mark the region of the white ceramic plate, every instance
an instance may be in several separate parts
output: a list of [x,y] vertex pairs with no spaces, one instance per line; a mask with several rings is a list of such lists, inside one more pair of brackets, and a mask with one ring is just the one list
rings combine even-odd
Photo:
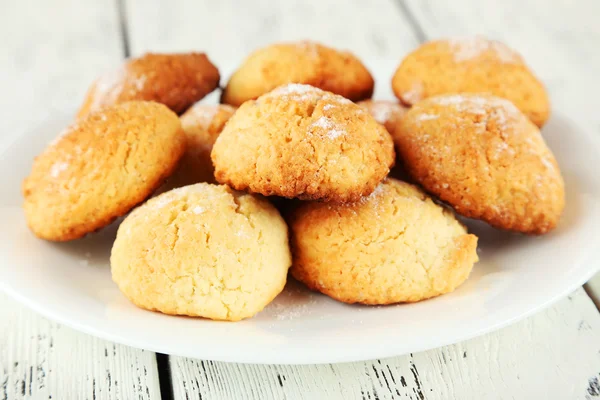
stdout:
[[[542,132],[559,161],[566,182],[568,206],[557,230],[543,237],[527,237],[496,231],[481,223],[468,222],[469,228],[480,237],[480,260],[467,282],[452,294],[419,303],[381,307],[348,306],[307,291],[293,282],[268,308],[252,319],[236,323],[168,316],[139,309],[128,302],[110,279],[109,254],[116,230],[114,224],[99,233],[71,243],[55,244],[36,239],[27,229],[21,210],[20,182],[29,171],[32,160],[69,121],[73,115],[58,115],[51,121],[21,137],[0,155],[0,186],[4,194],[0,197],[0,286],[9,294],[45,316],[81,331],[113,341],[162,353],[231,362],[296,364],[352,361],[385,357],[420,351],[464,340],[505,326],[539,310],[583,284],[597,270],[600,251],[600,174],[596,173],[600,150],[592,135],[581,129],[566,116],[557,111]],[[387,86],[395,63],[369,63],[378,80]],[[388,88],[378,98],[393,98]]]

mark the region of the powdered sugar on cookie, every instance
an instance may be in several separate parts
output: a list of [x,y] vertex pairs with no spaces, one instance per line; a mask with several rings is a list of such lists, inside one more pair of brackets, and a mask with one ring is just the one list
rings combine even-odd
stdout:
[[377,122],[381,124],[385,124],[391,117],[393,113],[393,107],[395,106],[389,103],[381,102],[374,102],[371,107],[370,112],[373,117]]
[[346,131],[338,124],[334,122],[330,119],[328,117],[322,116],[313,123],[309,125],[309,132],[313,133],[315,130],[315,128],[319,128],[325,133],[322,135],[330,139],[334,139],[346,134]]
[[401,97],[403,101],[408,104],[415,104],[423,98],[423,86],[421,82],[414,82],[409,90],[402,93]]
[[434,120],[439,118],[439,115],[428,113],[422,113],[420,114],[419,114],[415,117],[417,121],[422,122],[420,121],[425,121]]
[[219,105],[202,105],[200,106],[196,106],[192,108],[189,112],[193,117],[207,124],[215,117],[219,110]]
[[477,59],[487,53],[492,54],[499,62],[506,63],[522,63],[522,59],[519,54],[501,42],[486,39],[482,37],[477,36],[471,37],[455,38],[448,40],[448,44],[453,54],[455,62],[459,63]]
[[318,49],[318,45],[314,42],[312,42],[307,40],[297,42],[296,47],[303,52],[316,59],[319,55]]
[[314,101],[325,100],[335,104],[349,104],[353,102],[345,98],[309,85],[303,84],[292,83],[284,85],[278,87],[265,95],[265,97],[277,97],[279,96],[286,97],[294,101]]
[[445,106],[454,107],[457,111],[470,114],[481,115],[489,115],[489,118],[494,120],[497,126],[501,129],[506,129],[510,121],[514,122],[524,117],[521,113],[510,101],[500,98],[492,96],[481,96],[474,94],[456,94],[454,95],[447,95],[435,97],[430,100],[435,104]]
[[50,176],[54,178],[56,178],[64,171],[70,166],[67,162],[57,162],[52,165],[52,166],[50,170]]

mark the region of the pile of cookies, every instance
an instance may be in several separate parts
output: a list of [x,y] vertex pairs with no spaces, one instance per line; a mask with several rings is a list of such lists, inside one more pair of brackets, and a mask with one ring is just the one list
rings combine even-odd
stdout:
[[546,90],[517,53],[500,43],[479,37],[428,42],[404,58],[391,80],[398,102],[371,100],[375,80],[357,56],[312,42],[277,44],[255,51],[244,61],[222,90],[220,106],[196,103],[219,86],[219,72],[204,54],[147,54],[129,61],[93,83],[75,121],[36,158],[30,174],[23,183],[24,209],[28,225],[36,236],[51,241],[72,241],[104,227],[124,214],[110,256],[112,276],[121,291],[138,307],[170,314],[235,321],[256,315],[283,290],[289,273],[309,287],[345,303],[384,304],[418,301],[451,292],[466,280],[477,259],[477,238],[458,221],[454,213],[481,220],[497,228],[527,234],[544,234],[555,227],[564,207],[564,185],[559,168],[539,129],[550,115]]

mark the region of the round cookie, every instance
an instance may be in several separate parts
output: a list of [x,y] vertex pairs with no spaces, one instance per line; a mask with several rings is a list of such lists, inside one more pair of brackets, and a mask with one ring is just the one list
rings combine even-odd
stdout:
[[392,136],[394,134],[396,126],[407,111],[407,108],[397,102],[384,100],[367,100],[356,103],[360,106],[365,109],[368,113],[372,115],[374,119],[385,127]]
[[35,159],[30,175],[23,181],[24,209],[27,222],[34,234],[41,238],[54,241],[65,241],[79,238],[108,224],[144,200],[172,173],[184,151],[184,137],[178,116],[159,103],[134,101],[115,105],[89,114],[69,127]]
[[210,156],[214,142],[223,129],[225,125],[236,109],[228,105],[217,105],[195,104],[183,114],[180,118],[186,139],[186,150],[175,173],[169,179],[167,185],[173,188],[201,182],[215,183],[214,170]]
[[458,222],[451,211],[435,203],[417,187],[401,181],[387,179],[370,195],[355,203],[341,204],[310,202],[301,204],[290,216],[291,242],[293,257],[292,275],[312,289],[317,290],[337,300],[348,303],[360,303],[373,305],[403,302],[415,302],[451,292],[467,279],[474,264],[478,259],[476,251],[477,237],[467,233],[465,227]]
[[311,41],[276,44],[254,51],[231,77],[222,94],[221,102],[237,106],[248,100],[255,99],[281,85],[289,83],[297,83],[308,84],[340,95],[354,101],[366,99],[371,97],[374,89],[374,81],[370,73],[358,58],[348,52],[336,50]]
[[102,107],[132,100],[140,100],[155,101],[164,104],[176,113],[180,114],[193,104],[204,97],[218,87],[220,78],[218,70],[203,53],[158,54],[148,53],[140,57],[128,59],[121,67],[102,76],[94,82],[88,91],[83,104],[78,114],[78,118]]
[[520,55],[502,43],[479,37],[469,37],[445,40],[439,40],[426,43],[407,56],[397,69],[392,79],[392,89],[401,102],[410,106],[425,98],[437,95],[455,93],[488,93],[510,100],[537,125],[541,127],[549,117],[550,107],[548,96],[543,85],[530,70]]
[[236,321],[253,316],[260,311],[283,290],[291,262],[286,225],[276,209],[266,199],[232,190],[226,186],[199,183],[170,191],[152,199],[132,212],[120,226],[111,253],[111,268],[113,280],[126,297],[139,307],[168,314],[205,317],[210,319]]
[[538,128],[508,100],[484,94],[457,94],[432,97],[417,104],[409,110],[398,126],[399,132],[394,136],[399,156],[410,175],[428,191],[454,207],[457,212],[465,216],[483,220],[498,228],[532,234],[542,234],[554,228],[564,208],[564,184],[557,162],[545,143]]
[[388,132],[360,107],[343,97],[307,85],[289,84],[280,87],[256,100],[244,103],[228,122],[216,141],[211,154],[217,181],[228,184],[236,189],[269,195],[293,198],[342,202],[355,200],[372,192],[377,185],[387,174],[394,161],[393,142]]

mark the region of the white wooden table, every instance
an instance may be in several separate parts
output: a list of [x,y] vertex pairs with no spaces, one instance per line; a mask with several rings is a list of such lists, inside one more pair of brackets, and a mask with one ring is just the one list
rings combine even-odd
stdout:
[[[484,34],[504,41],[519,50],[550,88],[554,107],[579,118],[583,126],[600,133],[599,101],[600,41],[600,0],[507,0],[501,1],[467,0],[444,1],[400,0],[235,1],[85,0],[25,1],[3,1],[0,10],[1,75],[0,106],[4,130],[0,138],[0,146],[22,131],[37,125],[55,110],[70,109],[81,100],[85,90],[97,73],[117,64],[125,57],[149,51],[205,50],[217,64],[237,63],[249,50],[275,41],[311,38],[336,47],[350,48],[363,58],[399,58],[424,40],[447,35]],[[184,399],[355,399],[529,399],[600,399],[600,314],[588,294],[600,293],[600,277],[541,313],[502,330],[462,343],[421,353],[376,361],[320,366],[270,366],[230,364],[165,356],[135,349],[91,337],[42,318],[0,293],[0,399],[34,398],[47,399]]]

